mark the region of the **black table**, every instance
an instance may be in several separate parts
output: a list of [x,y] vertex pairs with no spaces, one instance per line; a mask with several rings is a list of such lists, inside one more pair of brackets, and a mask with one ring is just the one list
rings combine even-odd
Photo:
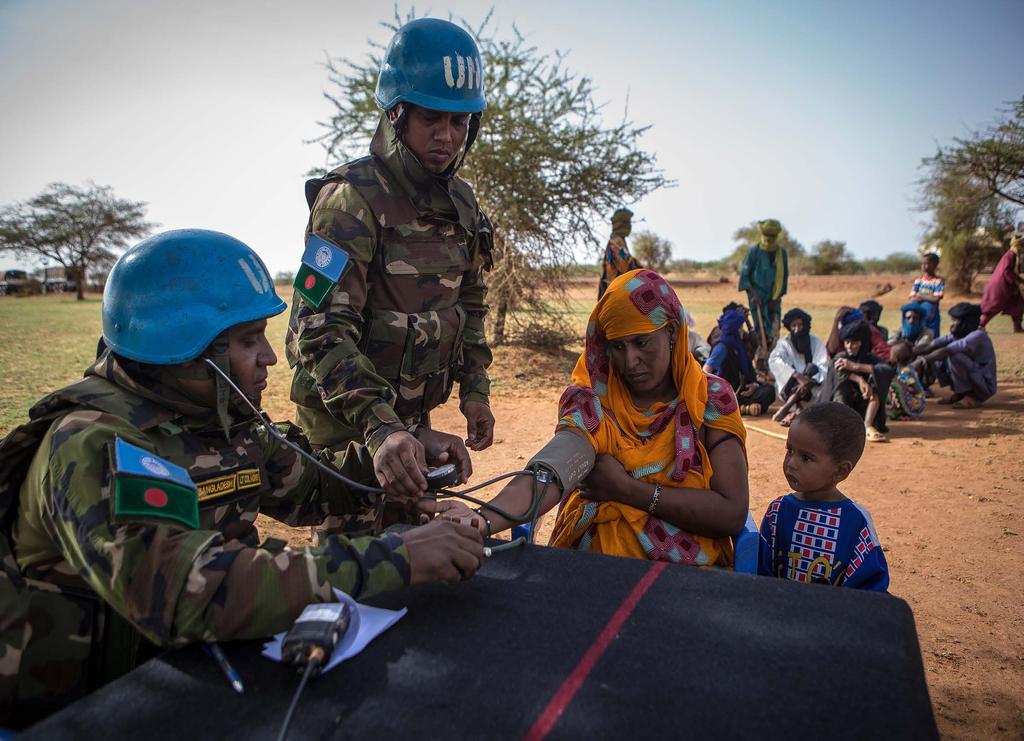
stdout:
[[[408,607],[410,613],[356,657],[306,686],[288,738],[522,738],[532,731],[535,738],[642,738],[936,738],[912,614],[904,601],[885,595],[530,546],[492,556],[473,580],[453,587],[420,587],[373,601],[381,607]],[[248,739],[275,738],[299,679],[292,669],[259,657],[261,642],[223,644],[246,684],[245,695],[234,694],[212,660],[195,647],[169,652],[30,729],[21,739],[39,738]]]

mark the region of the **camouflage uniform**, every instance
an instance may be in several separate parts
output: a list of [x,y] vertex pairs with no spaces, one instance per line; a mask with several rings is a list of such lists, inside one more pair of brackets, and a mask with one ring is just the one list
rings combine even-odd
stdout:
[[365,442],[372,456],[389,433],[427,422],[428,412],[446,401],[456,380],[460,382],[460,401],[488,402],[489,382],[486,371],[492,359],[483,328],[486,313],[484,271],[490,268],[491,228],[468,184],[453,174],[447,178],[428,172],[399,140],[390,121],[383,115],[370,147],[371,155],[341,166],[324,178],[308,181],[305,193],[312,212],[306,229],[343,249],[350,259],[342,275],[318,307],[295,293],[286,341],[286,359],[295,372],[290,396],[297,405],[297,421],[314,445],[336,449],[352,441]]
[[[270,635],[286,628],[309,602],[332,600],[332,587],[361,598],[409,584],[408,551],[398,537],[328,538],[322,547],[296,549],[271,539],[261,543],[253,522],[261,512],[290,525],[313,524],[330,515],[372,505],[365,495],[357,495],[268,436],[251,418],[222,429],[214,413],[192,404],[148,366],[120,362],[106,352],[87,373],[86,378],[47,397],[32,408],[29,421],[0,442],[0,722],[14,703],[16,723],[30,721],[127,671],[153,647],[179,646],[198,640],[246,639]],[[164,518],[117,515],[111,491],[116,476],[110,450],[116,437],[186,469],[198,492],[199,528],[193,529]],[[361,447],[345,458],[342,469],[350,478],[371,479],[372,462]],[[287,428],[288,437],[302,446],[307,444],[295,428]]]

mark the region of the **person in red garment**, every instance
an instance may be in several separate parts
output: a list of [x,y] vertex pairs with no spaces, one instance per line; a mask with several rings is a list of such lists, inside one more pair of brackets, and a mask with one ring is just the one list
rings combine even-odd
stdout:
[[1022,325],[1022,315],[1024,315],[1024,296],[1021,291],[1024,278],[1020,273],[1022,253],[1024,255],[1024,231],[1018,229],[1012,237],[1010,248],[1002,257],[995,268],[989,281],[985,288],[981,304],[982,312],[980,327],[984,328],[989,321],[1000,313],[1005,313],[1011,317],[1015,334],[1024,332]]

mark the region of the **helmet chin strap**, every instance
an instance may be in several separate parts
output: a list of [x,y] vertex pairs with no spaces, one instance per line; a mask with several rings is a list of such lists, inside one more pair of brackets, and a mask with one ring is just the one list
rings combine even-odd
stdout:
[[[211,353],[210,357],[203,358],[207,365],[216,370],[213,376],[215,382],[216,396],[216,411],[218,419],[224,432],[226,441],[230,441],[230,429],[233,421],[230,412],[231,393],[232,387],[237,388],[232,382],[230,387],[226,385],[224,379],[230,380],[230,365],[228,353],[228,340],[227,333],[223,332],[210,345]],[[248,401],[247,397],[239,390],[239,394]]]
[[229,373],[222,368],[216,361],[216,356],[202,358],[216,378],[218,395],[218,414],[220,414],[221,406],[220,396],[222,388],[229,402],[230,395],[233,391],[249,408],[271,436],[280,443],[286,446],[305,458],[329,475],[341,481],[351,488],[360,491],[375,493],[383,493],[383,488],[368,486],[344,476],[339,472],[328,466],[286,438],[275,425],[231,379]]

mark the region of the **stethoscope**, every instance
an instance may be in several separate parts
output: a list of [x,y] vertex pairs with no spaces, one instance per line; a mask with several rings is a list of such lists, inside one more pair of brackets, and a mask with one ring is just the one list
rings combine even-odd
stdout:
[[[520,536],[507,543],[484,548],[486,557],[493,553],[511,549],[533,540],[541,504],[553,477],[551,472],[543,467],[508,472],[468,488],[456,491],[448,488],[459,480],[455,464],[445,464],[426,473],[429,493],[422,498],[438,501],[454,498],[461,499],[517,524],[530,523],[529,536]],[[384,488],[367,485],[347,477],[286,438],[264,412],[258,408],[224,371],[210,358],[203,359],[250,408],[273,439],[297,453],[326,474],[340,481],[350,488],[362,492],[384,494]],[[520,515],[513,514],[486,501],[475,498],[471,494],[501,481],[521,475],[533,477],[533,486],[531,502],[526,512]]]

